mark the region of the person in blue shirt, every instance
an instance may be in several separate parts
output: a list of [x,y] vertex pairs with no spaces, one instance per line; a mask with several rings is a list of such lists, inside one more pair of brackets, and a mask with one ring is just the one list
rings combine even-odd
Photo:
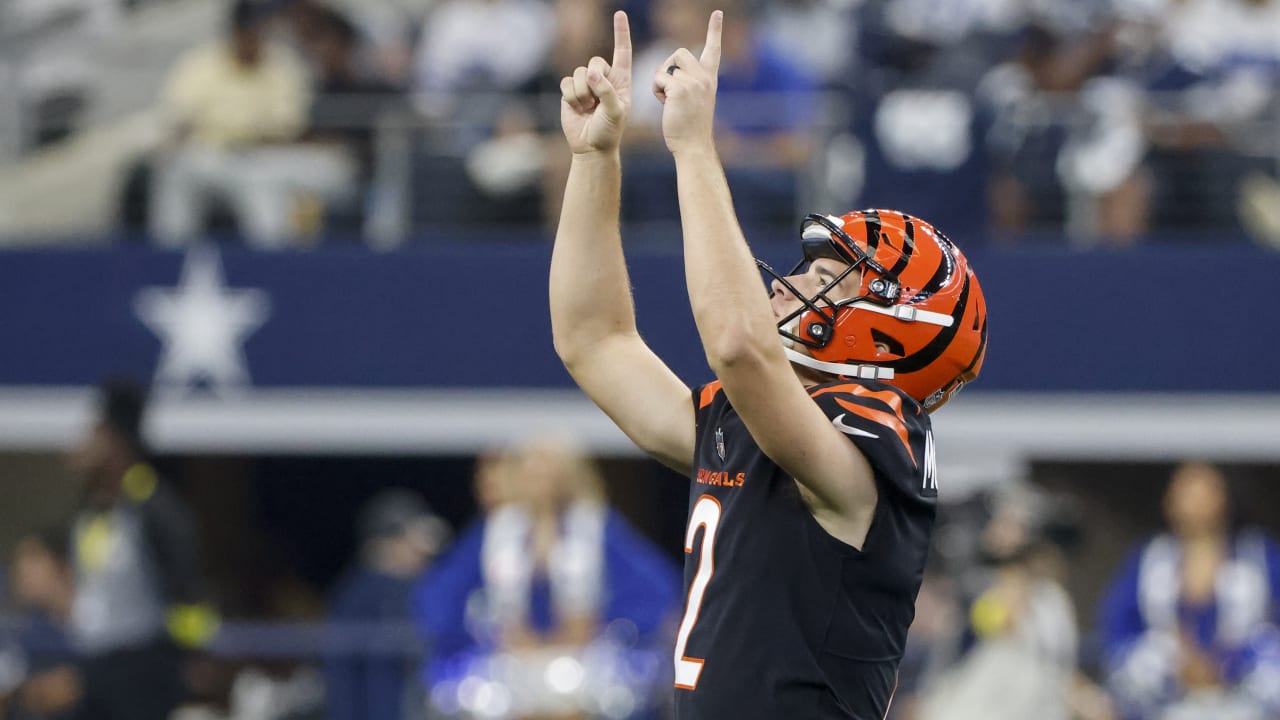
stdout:
[[1179,717],[1195,718],[1270,717],[1280,716],[1280,640],[1276,628],[1280,595],[1280,546],[1257,530],[1232,528],[1227,480],[1218,468],[1199,462],[1180,465],[1174,473],[1163,503],[1170,531],[1157,535],[1132,554],[1105,594],[1101,614],[1101,639],[1106,680],[1128,719]]
[[[642,694],[654,684],[658,670],[645,671],[641,666],[662,668],[650,656],[656,648],[665,648],[680,597],[677,567],[604,502],[600,476],[592,463],[576,450],[554,441],[536,441],[504,456],[484,458],[477,468],[478,488],[499,487],[499,503],[468,529],[429,572],[415,591],[414,613],[419,629],[432,651],[423,673],[437,709],[448,712],[455,701],[447,691],[468,676],[482,677],[512,689],[511,708],[516,716],[573,717],[577,709],[610,691]],[[565,671],[571,690],[549,691],[542,679],[556,674],[552,664]],[[499,657],[516,658],[516,663],[493,663]],[[651,699],[635,697],[637,711]]]
[[325,664],[327,719],[332,720],[403,720],[419,716],[422,705],[411,678],[421,650],[409,622],[409,600],[412,586],[446,538],[447,528],[416,493],[403,489],[392,489],[375,496],[362,510],[358,520],[358,534],[361,542],[359,562],[339,583],[333,592],[330,615],[330,654]]
[[51,528],[22,537],[15,546],[12,566],[12,601],[22,609],[22,622],[11,635],[0,640],[0,663],[14,672],[7,687],[0,688],[0,716],[6,720],[72,720],[80,703],[84,688],[77,654],[67,633],[74,596],[73,572],[69,560],[69,535],[65,528]]

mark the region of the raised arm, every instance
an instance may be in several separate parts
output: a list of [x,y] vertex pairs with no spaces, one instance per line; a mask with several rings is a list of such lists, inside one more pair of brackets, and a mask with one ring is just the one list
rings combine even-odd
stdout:
[[723,14],[717,10],[710,18],[705,49],[699,58],[686,49],[677,50],[654,76],[654,92],[663,103],[663,135],[676,163],[689,297],[706,356],[729,399],[762,450],[798,481],[816,519],[834,536],[860,547],[875,508],[876,490],[871,469],[866,459],[832,424],[805,391],[783,351],[771,307],[752,256],[737,221],[725,176],[714,146],[713,127]]
[[630,105],[631,43],[626,13],[619,12],[614,15],[615,50],[612,64],[597,56],[562,80],[561,123],[573,154],[552,257],[549,292],[554,344],[557,352],[577,384],[636,444],[666,465],[686,474],[691,470],[694,453],[694,415],[690,390],[644,343],[637,330],[619,229],[621,171],[619,145]]

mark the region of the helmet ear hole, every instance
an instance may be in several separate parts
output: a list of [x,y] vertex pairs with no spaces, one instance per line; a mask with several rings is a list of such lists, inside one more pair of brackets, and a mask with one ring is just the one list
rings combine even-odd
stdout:
[[873,341],[878,345],[883,345],[889,353],[900,357],[905,355],[905,347],[903,343],[884,332],[876,328],[872,328],[871,333]]

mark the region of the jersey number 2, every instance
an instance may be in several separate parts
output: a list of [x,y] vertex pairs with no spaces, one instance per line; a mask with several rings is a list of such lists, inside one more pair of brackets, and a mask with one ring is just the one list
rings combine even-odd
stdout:
[[675,673],[675,687],[688,690],[695,690],[705,659],[687,657],[685,653],[688,640],[692,630],[697,621],[707,586],[714,571],[714,544],[722,510],[720,503],[711,495],[703,495],[697,500],[690,516],[686,535],[685,552],[692,553],[694,541],[699,527],[705,528],[702,540],[697,570],[690,586],[685,612],[680,626],[674,651]]

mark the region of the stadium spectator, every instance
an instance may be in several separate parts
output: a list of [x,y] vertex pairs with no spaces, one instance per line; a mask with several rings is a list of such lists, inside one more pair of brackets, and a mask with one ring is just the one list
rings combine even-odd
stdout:
[[[556,445],[534,446],[515,454],[511,470],[513,502],[498,510],[487,523],[483,561],[487,594],[500,645],[512,650],[546,644],[584,646],[594,635],[600,617],[603,592],[603,529],[605,516],[600,479],[582,457]],[[544,591],[549,596],[535,598]]]
[[256,247],[278,249],[302,233],[295,224],[296,198],[301,191],[327,198],[344,198],[352,192],[355,171],[353,161],[339,150],[293,145],[305,127],[311,92],[302,68],[290,52],[266,39],[266,23],[270,4],[236,0],[231,9],[228,36],[183,55],[167,80],[162,105],[171,126],[175,147],[160,157],[153,176],[150,220],[153,236],[164,245],[175,246],[198,239],[210,212],[216,207],[228,207],[246,241]]
[[1027,488],[1014,486],[999,493],[994,513],[980,535],[980,554],[986,565],[980,592],[967,609],[968,619],[954,664],[934,680],[915,716],[920,720],[1008,719],[1017,720],[1031,716],[1067,720],[1109,720],[1114,716],[1106,695],[1077,671],[1080,638],[1074,605],[1064,586],[1066,552],[1077,542],[1079,530],[1065,503]]
[[[424,579],[417,597],[418,618],[435,654],[426,675],[438,710],[460,703],[447,692],[468,675],[489,678],[509,688],[512,714],[517,717],[577,717],[594,703],[609,703],[609,693],[623,694],[636,709],[647,703],[656,678],[652,672],[634,674],[636,653],[652,668],[655,640],[662,643],[678,599],[678,580],[673,566],[604,502],[599,473],[586,457],[559,441],[537,441],[525,445],[494,466],[491,459],[478,467],[478,473],[500,472],[511,498],[470,529]],[[560,680],[578,678],[564,686]]]
[[1066,210],[1065,196],[1051,161],[1061,149],[1067,130],[1058,114],[1050,111],[1049,98],[1040,91],[1036,67],[1044,65],[1055,36],[1029,26],[1017,55],[993,68],[982,80],[976,94],[992,117],[984,149],[991,159],[990,175],[984,189],[984,219],[994,239],[1001,241],[1024,240],[1031,231],[1063,227]]
[[1206,237],[1205,231],[1241,230],[1240,206],[1244,180],[1251,176],[1274,177],[1274,138],[1280,107],[1280,3],[1273,0],[1199,0],[1139,2],[1120,0],[1128,20],[1155,33],[1137,67],[1148,98],[1143,127],[1152,147],[1146,160],[1155,177],[1154,223],[1163,228],[1189,230],[1198,241]]
[[511,464],[512,458],[508,452],[501,450],[492,450],[477,457],[473,477],[473,496],[481,517],[486,517],[511,500],[513,479],[511,475]]
[[1162,222],[1158,205],[1166,173],[1153,159],[1150,125],[1154,108],[1151,81],[1165,61],[1142,57],[1153,40],[1154,24],[1136,22],[1132,7],[1143,4],[1119,0],[1097,19],[1097,30],[1088,32],[1072,27],[1070,33],[1058,32],[1054,47],[1047,56],[1059,70],[1044,76],[1045,87],[1052,92],[1056,80],[1080,80],[1058,90],[1069,91],[1075,106],[1068,135],[1058,157],[1055,169],[1067,194],[1066,229],[1071,236],[1121,245],[1148,238],[1153,227],[1172,234],[1179,228]]
[[16,545],[12,567],[14,599],[22,612],[22,626],[17,630],[13,646],[0,649],[0,654],[10,651],[15,652],[21,675],[11,687],[0,691],[0,716],[6,720],[72,720],[83,690],[75,652],[66,633],[71,616],[74,595],[73,572],[69,562],[68,536],[64,527],[22,537]]
[[451,229],[455,236],[474,227],[536,227],[541,215],[538,181],[543,169],[544,151],[536,130],[536,120],[519,91],[534,81],[556,42],[556,17],[551,4],[542,0],[445,0],[434,5],[425,19],[415,61],[414,105],[430,123],[424,135],[423,152],[416,165],[417,185],[412,206],[416,223]]
[[976,101],[975,90],[983,74],[1008,51],[1009,37],[1016,33],[1020,16],[990,1],[941,0],[935,3],[908,0],[892,3],[865,3],[858,8],[857,54],[845,84],[851,93],[848,124],[853,140],[842,139],[844,162],[857,170],[834,167],[831,171],[848,177],[843,187],[831,187],[838,202],[863,207],[894,207],[928,219],[960,242],[982,237],[986,226],[985,189],[989,169],[983,141],[990,123],[984,107]]
[[410,589],[447,538],[448,529],[444,521],[432,513],[416,492],[393,488],[374,497],[361,510],[358,522],[360,556],[357,565],[342,579],[333,594],[329,619],[337,646],[325,665],[327,718],[331,720],[407,720],[417,716],[425,701],[414,678],[419,661],[419,645],[410,624]]
[[331,5],[352,20],[364,40],[357,54],[356,65],[363,76],[377,78],[401,89],[407,89],[412,81],[414,47],[421,29],[418,23],[432,5],[434,0],[334,0]]
[[562,152],[553,151],[563,143],[559,128],[559,79],[574,69],[578,57],[604,54],[608,47],[608,20],[604,5],[593,0],[555,0],[552,4],[555,20],[555,42],[546,61],[534,76],[517,88],[494,127],[493,136],[472,150],[467,157],[466,168],[469,177],[485,196],[483,203],[485,217],[533,226],[540,223],[551,229],[559,216],[561,191],[568,171]]
[[305,139],[309,142],[336,149],[348,156],[355,165],[355,192],[331,196],[303,194],[299,201],[309,201],[323,208],[323,229],[330,234],[361,236],[371,219],[369,213],[377,210],[374,185],[376,166],[378,125],[391,113],[404,106],[402,93],[393,85],[362,72],[357,63],[360,40],[359,29],[346,17],[333,9],[321,8],[316,11],[315,26],[306,45],[308,56],[319,74]]
[[194,522],[183,500],[160,478],[150,461],[141,430],[146,399],[140,387],[125,380],[109,380],[102,385],[100,415],[69,456],[70,469],[85,480],[84,500],[73,521],[71,537],[75,590],[69,633],[83,655],[84,696],[78,717],[88,720],[163,720],[183,696],[181,646],[198,646],[210,638],[216,624],[201,577]]
[[827,88],[846,85],[851,69],[855,69],[855,60],[858,44],[857,40],[856,9],[862,0],[781,0],[777,2],[764,3],[758,23],[762,42],[767,47],[786,48],[800,65],[806,68]]
[[1233,527],[1227,479],[1217,467],[1198,462],[1184,464],[1175,469],[1163,502],[1169,531],[1152,538],[1130,557],[1105,594],[1101,611],[1101,638],[1108,683],[1128,720],[1266,718],[1280,714],[1280,640],[1276,628],[1280,578],[1280,547],[1257,530]]
[[0,105],[0,161],[13,157],[19,151],[40,147],[69,136],[78,129],[90,96],[95,69],[95,53],[119,26],[126,3],[122,0],[0,0],[0,87],[4,87],[6,101]]
[[551,7],[540,0],[444,0],[433,7],[425,20],[416,57],[415,89],[418,106],[429,118],[446,119],[455,126],[453,136],[462,149],[468,149],[488,137],[506,102],[500,94],[513,90],[532,78],[544,62],[555,41],[555,22]]

